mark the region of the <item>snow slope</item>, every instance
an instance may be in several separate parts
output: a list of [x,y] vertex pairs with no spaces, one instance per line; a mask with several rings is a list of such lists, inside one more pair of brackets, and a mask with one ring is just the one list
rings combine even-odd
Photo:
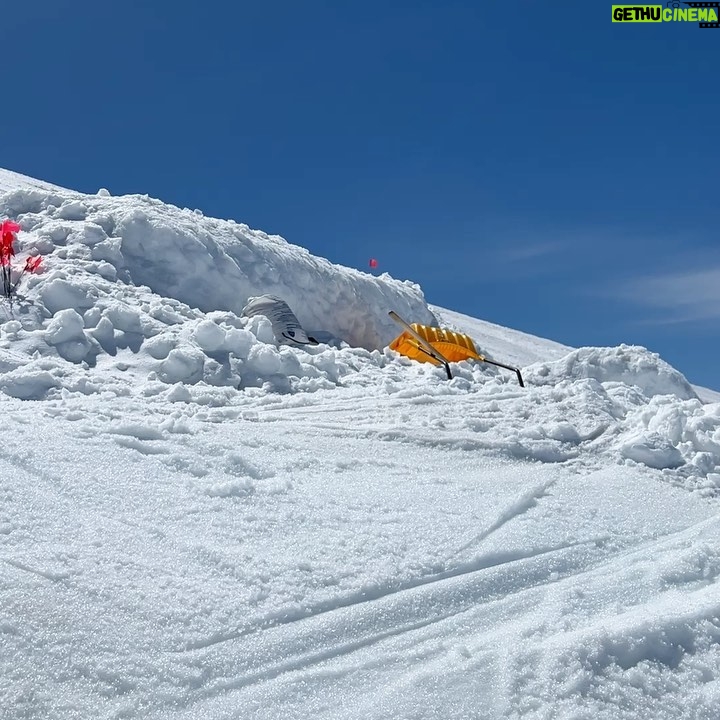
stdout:
[[61,190],[70,194],[71,191],[65,189],[47,182],[41,181],[19,173],[17,173],[0,168],[0,193],[16,190],[20,188],[30,188],[47,191],[54,191]]
[[[18,258],[42,252],[44,272],[24,280],[0,330],[0,401],[6,425],[0,460],[0,718],[344,718],[543,718],[716,718],[720,712],[720,403],[703,403],[681,374],[643,347],[569,348],[427,305],[418,286],[333,265],[279,238],[141,196],[115,198],[16,186],[0,198],[0,216],[19,221]],[[390,307],[418,322],[444,321],[472,334],[486,355],[522,365],[527,387],[519,388],[513,375],[486,365],[455,363],[451,382],[440,369],[401,358],[384,347],[396,331],[386,316]],[[283,294],[308,329],[324,331],[327,343],[305,349],[275,346],[267,321],[237,316],[248,295],[259,292]]]
[[[442,308],[431,306],[433,312],[443,325],[469,334],[475,338],[481,338],[480,350],[485,356],[519,366],[527,365],[545,360],[557,360],[569,354],[574,348],[552,341],[500,326],[453,311]],[[715,391],[701,386],[693,385],[693,390],[704,403],[720,403],[720,392]]]
[[715,391],[710,389],[698,386],[693,386],[698,396],[703,402],[710,403],[716,403],[720,402],[720,392]]

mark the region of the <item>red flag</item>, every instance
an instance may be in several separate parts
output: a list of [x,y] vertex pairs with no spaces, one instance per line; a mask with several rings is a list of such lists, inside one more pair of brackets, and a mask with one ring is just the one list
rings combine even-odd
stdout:
[[2,234],[0,242],[0,263],[4,266],[9,265],[12,256],[14,256],[14,249],[13,247],[14,237],[12,233]]
[[10,259],[15,253],[13,245],[15,238],[15,234],[22,228],[16,223],[9,220],[4,220],[0,226],[0,264],[6,266],[10,264]]
[[369,266],[372,268],[377,268],[378,266],[378,262],[375,258],[371,258],[369,261]]
[[34,274],[37,271],[43,256],[35,256],[37,257],[27,258],[26,261],[24,270]]
[[7,233],[18,233],[21,229],[20,225],[14,222],[9,220],[4,220],[0,226],[0,230],[3,236]]

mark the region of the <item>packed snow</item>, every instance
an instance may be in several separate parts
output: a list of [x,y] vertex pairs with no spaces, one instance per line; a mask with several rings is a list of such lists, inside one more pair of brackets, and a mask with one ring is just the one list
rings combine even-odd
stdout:
[[[694,386],[659,356],[638,346],[571,348],[428,304],[417,284],[337,266],[275,236],[142,196],[83,195],[0,170],[0,218],[18,221],[17,262],[42,254],[41,272],[23,277],[0,325],[0,396],[6,425],[0,457],[0,718],[125,718],[410,719],[510,718],[715,719],[720,715],[720,396]],[[455,363],[449,382],[442,368],[405,359],[386,347],[400,330],[387,315],[391,308],[412,322],[440,324],[471,335],[484,356],[522,367],[525,389],[511,372],[477,362]],[[267,293],[283,297],[319,345],[299,348],[276,344],[269,320],[240,314],[248,298]]]
[[70,192],[65,189],[53,184],[38,180],[23,174],[17,173],[0,168],[0,192],[5,192],[15,190],[19,188],[32,188],[47,191],[55,191]]

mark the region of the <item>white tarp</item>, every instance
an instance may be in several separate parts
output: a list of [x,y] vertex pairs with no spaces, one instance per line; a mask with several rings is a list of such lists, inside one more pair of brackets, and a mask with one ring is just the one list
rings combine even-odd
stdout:
[[277,296],[271,295],[264,295],[250,298],[248,302],[242,311],[242,315],[249,317],[257,315],[263,315],[271,322],[274,334],[278,342],[303,345],[315,345],[319,344],[314,338],[309,337],[286,302]]

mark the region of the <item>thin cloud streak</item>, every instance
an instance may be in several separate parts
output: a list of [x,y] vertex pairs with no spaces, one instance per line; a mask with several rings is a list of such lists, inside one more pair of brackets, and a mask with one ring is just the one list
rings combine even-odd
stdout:
[[563,258],[563,254],[567,255],[572,247],[571,243],[561,240],[540,241],[536,243],[520,243],[502,242],[491,236],[494,249],[485,256],[485,264],[491,266],[493,274],[497,277],[526,278],[538,278],[557,272],[560,263],[567,265],[567,257]]
[[562,252],[568,248],[567,243],[559,242],[547,242],[520,246],[516,246],[505,248],[501,255],[501,259],[508,262],[535,259]]
[[632,281],[632,285],[623,289],[621,293],[625,298],[641,305],[663,311],[669,311],[665,319],[655,319],[670,324],[695,322],[705,320],[720,319],[720,266],[708,269],[670,273],[653,277],[640,278]]

